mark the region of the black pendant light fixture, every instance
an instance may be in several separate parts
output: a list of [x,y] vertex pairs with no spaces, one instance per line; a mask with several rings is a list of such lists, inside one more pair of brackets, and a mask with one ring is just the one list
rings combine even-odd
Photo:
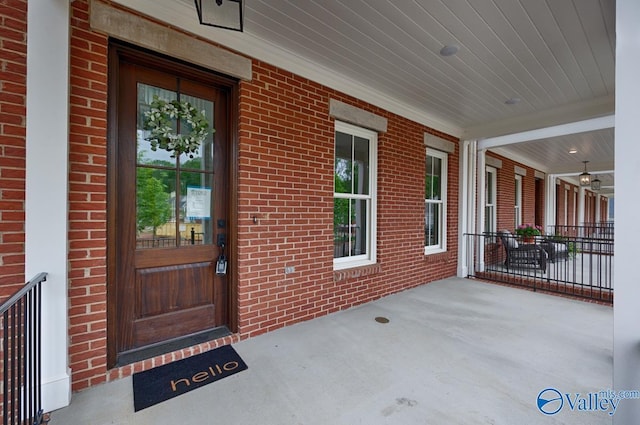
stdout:
[[591,181],[591,189],[594,191],[599,191],[601,188],[601,181],[596,174],[596,178]]
[[238,31],[243,31],[244,5],[244,0],[194,0],[200,24]]
[[591,178],[589,173],[587,171],[586,164],[590,161],[582,161],[584,164],[584,171],[583,173],[579,175],[579,180],[580,186],[589,186],[591,182]]

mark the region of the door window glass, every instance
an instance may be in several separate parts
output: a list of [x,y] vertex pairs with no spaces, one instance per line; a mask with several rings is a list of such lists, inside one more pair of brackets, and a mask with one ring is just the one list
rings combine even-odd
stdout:
[[[207,244],[213,244],[212,212],[214,200],[213,195],[213,161],[214,155],[213,132],[211,130],[196,153],[176,155],[172,152],[158,147],[154,152],[148,139],[150,132],[144,129],[145,112],[149,110],[154,96],[167,101],[177,100],[189,102],[206,116],[209,121],[209,127],[213,129],[213,117],[214,105],[211,101],[140,83],[138,87],[136,185],[136,245],[137,249],[172,247]],[[172,124],[173,129],[179,134],[185,135],[192,131],[188,123],[175,117]]]

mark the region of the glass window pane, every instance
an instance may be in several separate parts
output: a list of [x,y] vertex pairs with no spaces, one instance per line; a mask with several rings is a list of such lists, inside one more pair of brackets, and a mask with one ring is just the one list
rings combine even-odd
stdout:
[[350,204],[348,199],[336,198],[338,199],[334,199],[334,258],[346,257],[350,255],[351,248],[349,228],[350,221]]
[[[155,161],[163,161],[171,163],[175,163],[175,158],[171,158],[171,153],[163,149],[152,150],[150,141],[144,139],[150,135],[150,131],[143,130],[144,124],[144,113],[150,109],[149,105],[153,100],[154,95],[162,99],[169,101],[176,100],[178,96],[176,92],[140,83],[138,83],[137,104],[137,153],[138,163],[144,164],[151,163]],[[177,119],[173,124],[173,128],[177,129]]]
[[425,186],[425,199],[430,199],[437,200],[442,199],[441,194],[442,190],[441,183],[441,179],[442,159],[427,155],[426,175]]
[[485,207],[485,231],[488,232],[495,232],[494,225],[494,206],[490,205]]
[[494,187],[493,178],[494,175],[493,172],[487,172],[486,175],[486,203],[490,204],[494,204],[494,200],[493,187]]
[[179,232],[181,245],[204,244],[213,244],[213,228],[212,211],[214,203],[213,194],[213,174],[193,172],[180,172],[180,199]]
[[436,246],[440,244],[441,239],[440,235],[441,231],[440,225],[442,204],[440,203],[427,202],[425,210],[425,246]]
[[366,231],[369,219],[370,200],[364,200],[334,199],[334,258],[338,258],[366,254],[368,245],[368,240]]
[[352,136],[341,132],[336,132],[336,137],[334,179],[334,192],[339,193],[352,193]]
[[432,199],[432,180],[433,156],[427,155],[426,167],[425,176],[425,199]]
[[357,255],[366,254],[368,242],[367,237],[367,231],[369,211],[368,206],[370,200],[360,199],[358,200],[351,200],[352,217],[353,217],[350,227],[353,249],[353,255]]
[[432,199],[438,199],[436,200],[442,199],[441,194],[441,167],[442,159],[438,158],[433,158],[433,171],[432,176],[433,174],[432,191]]
[[[214,131],[215,127],[213,119],[214,115],[214,103],[208,100],[198,98],[193,96],[185,95],[181,95],[180,99],[189,103],[199,111],[201,111],[209,123],[209,131],[207,136],[197,153],[189,154],[181,154],[180,159],[181,163],[184,167],[194,159],[201,158],[205,161],[199,163],[204,167],[203,170],[211,170],[212,168],[214,153]],[[191,127],[184,119],[181,123],[181,134],[186,135],[191,131]]]
[[136,214],[137,248],[170,247],[175,245],[175,224],[174,210],[175,196],[170,191],[165,181],[150,168],[138,168],[136,184]]
[[354,182],[353,193],[358,194],[369,194],[369,140],[361,137],[354,137],[354,145],[353,154],[354,158],[353,163],[353,174]]

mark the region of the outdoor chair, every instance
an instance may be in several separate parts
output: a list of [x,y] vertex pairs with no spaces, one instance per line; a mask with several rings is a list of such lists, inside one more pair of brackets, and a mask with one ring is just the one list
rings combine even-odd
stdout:
[[546,269],[547,254],[541,245],[536,243],[526,244],[520,244],[514,236],[509,231],[505,230],[498,233],[506,252],[506,256],[505,265],[507,269],[514,267],[529,267],[540,268],[544,274]]

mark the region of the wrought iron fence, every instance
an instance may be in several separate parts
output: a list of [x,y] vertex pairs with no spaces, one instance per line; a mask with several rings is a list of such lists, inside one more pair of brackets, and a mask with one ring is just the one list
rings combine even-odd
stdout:
[[603,222],[587,223],[587,222],[580,225],[552,225],[547,227],[547,233],[551,235],[571,237],[582,238],[607,239],[613,240],[614,234],[614,222]]
[[43,423],[43,415],[41,398],[41,285],[46,279],[47,273],[40,273],[32,279],[21,289],[0,306],[0,334],[2,358],[2,388],[0,388],[2,408],[2,419],[4,425],[12,424],[32,424],[37,425]]
[[499,233],[465,234],[469,257],[468,276],[526,287],[533,289],[565,294],[592,299],[608,303],[613,303],[613,239],[555,235],[535,237],[532,241],[525,241],[515,235]]

